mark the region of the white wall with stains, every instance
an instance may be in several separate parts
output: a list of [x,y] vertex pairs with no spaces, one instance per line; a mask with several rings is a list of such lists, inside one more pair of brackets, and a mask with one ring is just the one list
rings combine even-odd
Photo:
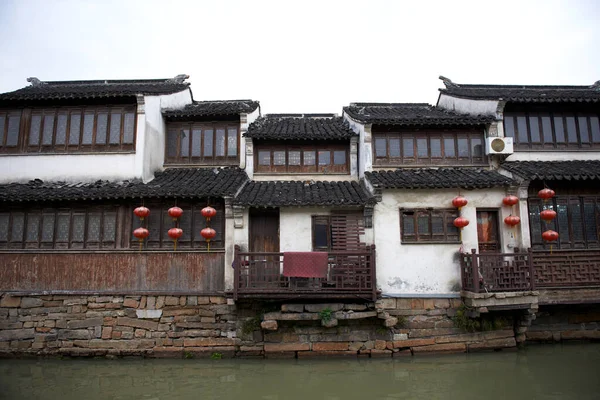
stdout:
[[[460,274],[458,253],[461,248],[466,252],[478,247],[476,217],[476,209],[498,210],[499,226],[502,252],[512,252],[515,247],[521,247],[528,242],[528,237],[523,241],[521,231],[524,227],[510,228],[503,223],[504,218],[511,214],[520,216],[522,220],[527,219],[527,215],[520,215],[523,209],[517,206],[512,208],[502,205],[502,199],[507,194],[504,188],[480,189],[460,192],[469,202],[459,213],[471,222],[462,232],[462,243],[444,244],[427,244],[401,243],[400,220],[400,208],[410,209],[425,208],[452,208],[452,199],[459,194],[457,189],[419,190],[384,190],[381,201],[375,207],[373,222],[373,233],[377,254],[377,282],[384,295],[455,294],[460,290]],[[529,230],[526,221],[523,226]]]

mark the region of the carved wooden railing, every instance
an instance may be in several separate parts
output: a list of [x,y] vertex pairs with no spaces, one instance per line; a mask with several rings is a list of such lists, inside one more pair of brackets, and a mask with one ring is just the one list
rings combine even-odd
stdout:
[[327,278],[301,278],[287,277],[282,274],[283,270],[284,252],[242,252],[236,244],[234,263],[234,298],[245,297],[284,297],[288,295],[301,295],[305,297],[336,297],[357,296],[366,297],[375,300],[377,295],[376,283],[375,246],[366,246],[365,251],[337,251],[328,253]]
[[592,250],[571,250],[533,251],[533,263],[535,275],[536,286],[540,288],[557,288],[591,286],[600,286],[600,249]]
[[475,292],[525,291],[540,288],[553,288],[596,287],[600,286],[600,250],[570,250],[534,251],[520,252],[516,248],[514,253],[490,253],[476,254],[475,249],[469,254],[461,254],[461,272],[462,286],[464,290]]
[[471,253],[461,255],[461,274],[463,290],[469,291],[477,293],[488,292],[526,291],[535,289],[535,285],[531,251],[524,253],[516,251],[513,253],[489,253],[477,254],[474,248]]

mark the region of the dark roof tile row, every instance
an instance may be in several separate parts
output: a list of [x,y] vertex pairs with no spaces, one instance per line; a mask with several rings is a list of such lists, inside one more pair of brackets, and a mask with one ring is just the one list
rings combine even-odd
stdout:
[[584,160],[580,161],[522,161],[506,162],[501,165],[501,168],[512,173],[521,178],[528,180],[600,180],[600,160]]
[[189,83],[183,81],[186,77],[182,76],[178,78],[166,79],[132,80],[97,80],[75,81],[57,81],[41,82],[36,79],[34,84],[14,91],[0,94],[0,101],[6,102],[11,101],[77,99],[112,97],[126,97],[138,95],[163,95],[175,93],[188,89]]
[[206,169],[199,168],[195,169],[170,169],[156,173],[155,179],[147,183],[137,180],[116,182],[98,181],[91,183],[46,182],[39,180],[33,180],[27,183],[13,183],[0,185],[0,202],[29,201],[56,201],[142,198],[155,198],[172,197],[195,198],[233,196],[242,185],[247,181],[248,177],[244,171],[238,168],[222,168]]
[[457,84],[445,81],[446,89],[440,89],[440,92],[448,95],[465,98],[474,99],[502,100],[516,102],[596,102],[600,101],[600,85],[597,81],[595,85],[583,86],[547,86],[525,85],[501,85]]
[[273,207],[288,206],[362,206],[375,203],[375,198],[358,182],[341,181],[335,182],[319,181],[315,182],[289,181],[254,181],[247,183],[235,199],[236,204],[247,206],[269,206]]
[[259,118],[251,124],[244,136],[256,139],[300,140],[315,140],[348,139],[353,136],[358,136],[341,117],[324,118],[320,117],[310,117],[299,115],[299,117],[285,117],[271,116],[267,115]]
[[398,169],[394,171],[388,171],[366,172],[365,175],[374,187],[384,189],[433,189],[450,188],[477,189],[515,185],[517,183],[513,180],[494,171],[482,169],[454,168],[442,168],[436,169],[430,168],[428,169]]
[[496,117],[489,115],[480,115],[474,116],[452,112],[424,103],[353,103],[349,106],[344,108],[344,112],[353,119],[364,123],[388,125],[452,126],[471,125],[483,125],[494,121]]
[[192,104],[188,105],[181,109],[166,110],[162,113],[168,118],[180,118],[193,117],[214,116],[237,115],[243,113],[251,113],[259,107],[259,102],[251,100],[224,100],[222,101],[196,101]]

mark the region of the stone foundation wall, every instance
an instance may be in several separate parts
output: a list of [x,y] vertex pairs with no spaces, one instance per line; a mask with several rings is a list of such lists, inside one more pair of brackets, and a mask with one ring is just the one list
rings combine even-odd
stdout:
[[570,340],[600,340],[600,305],[596,304],[588,305],[585,304],[581,305],[543,305],[539,307],[536,319],[529,328],[526,334],[527,341],[532,342],[556,342]]
[[212,358],[233,357],[292,357],[335,356],[392,357],[435,352],[468,352],[516,347],[515,335],[512,326],[498,330],[470,333],[456,327],[452,319],[463,302],[459,299],[383,299],[375,303],[293,303],[237,302],[218,296],[112,296],[52,295],[17,297],[4,294],[0,301],[0,356],[46,355],[118,357],[123,356]]

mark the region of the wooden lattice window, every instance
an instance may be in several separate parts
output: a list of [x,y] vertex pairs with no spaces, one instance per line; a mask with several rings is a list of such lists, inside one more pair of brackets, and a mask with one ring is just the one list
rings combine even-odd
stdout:
[[[551,243],[556,249],[585,249],[600,248],[600,197],[594,196],[561,195],[545,202],[538,198],[528,198],[530,223],[531,242],[534,249],[550,248],[550,244],[542,240],[542,233],[549,228],[559,233],[559,241]],[[540,212],[545,209],[551,209],[557,213],[557,217],[551,222],[545,222],[540,219]]]
[[17,209],[0,212],[0,248],[17,249],[111,249],[117,247],[118,233],[122,226],[118,218],[118,206],[92,206],[94,207]]
[[599,111],[583,112],[576,112],[565,110],[548,111],[528,110],[521,111],[505,111],[504,116],[504,126],[505,136],[514,138],[516,149],[529,150],[546,150],[565,149],[578,150],[592,149],[596,150],[600,149],[600,115]]
[[361,242],[361,236],[364,235],[364,219],[361,213],[334,213],[331,215],[320,215],[312,217],[312,225],[313,251],[340,251],[365,250],[365,243]]
[[202,123],[167,123],[167,136],[165,154],[165,164],[187,164],[210,165],[233,165],[238,163],[239,155],[239,136],[238,123],[222,123],[218,124]]
[[459,243],[460,239],[459,230],[453,224],[454,219],[459,215],[455,209],[400,209],[401,237],[402,243]]
[[433,130],[429,131],[379,132],[373,134],[373,148],[374,164],[384,166],[391,165],[482,165],[487,163],[487,159],[484,154],[484,139],[482,131],[452,131]]
[[[142,224],[138,219],[134,219],[131,231],[140,226],[145,226],[151,233],[145,242],[146,249],[173,249],[173,242],[167,233],[170,228],[175,227],[175,222],[168,214],[168,209],[174,206],[175,202],[147,202],[146,206],[151,210],[149,215]],[[178,249],[207,249],[207,244],[204,238],[200,235],[200,231],[207,226],[207,221],[201,214],[201,209],[207,206],[206,201],[192,202],[184,202],[178,201],[177,206],[183,209],[183,215],[177,222],[177,226],[183,230],[183,235],[178,241]],[[210,225],[216,232],[216,236],[210,241],[210,249],[224,249],[225,227],[224,204],[221,200],[220,202],[211,202],[210,206],[217,210],[216,216],[211,219]],[[138,246],[137,238],[131,236],[131,247]]]
[[28,108],[21,110],[8,110],[0,111],[0,151],[6,153],[53,153],[112,152],[133,151],[135,147],[136,115],[135,106],[118,106],[56,107],[52,108]]
[[292,144],[288,145],[274,144],[267,145],[263,144],[255,146],[255,171],[258,173],[318,173],[345,174],[349,172],[348,144],[325,144],[321,145],[307,144]]

